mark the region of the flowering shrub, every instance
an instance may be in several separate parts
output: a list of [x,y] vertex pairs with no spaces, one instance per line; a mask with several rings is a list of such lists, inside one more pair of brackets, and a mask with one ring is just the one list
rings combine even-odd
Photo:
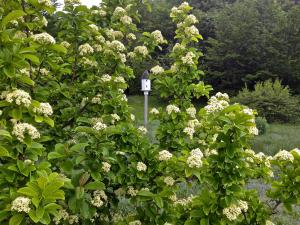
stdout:
[[[136,8],[139,1],[113,1],[103,0],[101,6],[89,9],[76,0],[66,0],[64,10],[55,14],[55,38],[44,31],[47,21],[44,16],[55,12],[50,0],[13,0],[6,4],[1,2],[0,47],[1,96],[0,107],[0,168],[0,224],[18,225],[23,224],[128,224],[133,225],[150,224],[272,224],[269,218],[281,203],[288,209],[299,202],[299,150],[295,149],[290,152],[283,150],[273,157],[249,150],[249,139],[258,133],[255,123],[255,111],[238,104],[231,104],[228,94],[219,93],[209,98],[208,105],[198,110],[192,104],[192,97],[209,96],[211,87],[200,81],[203,74],[198,68],[198,59],[203,55],[192,44],[202,38],[194,24],[199,21],[190,13],[191,8],[186,2],[172,9],[171,16],[177,26],[176,37],[178,41],[169,56],[173,63],[170,69],[154,66],[151,70],[155,85],[161,96],[168,99],[169,105],[164,109],[151,109],[151,116],[161,121],[156,134],[157,142],[151,143],[146,136],[148,128],[135,126],[135,116],[131,114],[124,91],[127,87],[127,81],[135,75],[130,65],[148,59],[155,49],[166,43],[160,31],[147,32],[140,34],[135,23],[138,17]],[[257,191],[245,188],[249,179],[260,179],[272,184],[267,194],[273,200],[268,204],[260,200]],[[201,186],[195,195],[178,197],[179,183],[189,184],[193,182]],[[131,213],[120,213],[119,204],[126,197],[134,208]]]

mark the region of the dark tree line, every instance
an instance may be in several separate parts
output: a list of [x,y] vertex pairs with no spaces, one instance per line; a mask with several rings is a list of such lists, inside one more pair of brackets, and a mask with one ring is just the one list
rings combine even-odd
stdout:
[[[300,93],[300,5],[299,0],[196,0],[189,0],[190,5],[194,7],[194,13],[198,18],[200,22],[198,28],[204,37],[204,41],[198,45],[204,51],[205,55],[202,59],[202,64],[203,68],[206,72],[206,81],[214,85],[218,91],[224,91],[235,93],[246,85],[251,88],[255,83],[269,79],[281,79],[284,85],[289,85],[295,93]],[[139,26],[144,30],[151,30],[160,29],[171,45],[173,42],[172,38],[175,28],[172,24],[169,18],[169,12],[174,5],[178,5],[182,1],[176,0],[154,0],[150,2],[153,11],[149,12],[145,7],[140,9],[144,21]],[[162,64],[169,65],[162,55],[158,59]],[[158,56],[168,50],[167,46],[162,52],[158,52]]]

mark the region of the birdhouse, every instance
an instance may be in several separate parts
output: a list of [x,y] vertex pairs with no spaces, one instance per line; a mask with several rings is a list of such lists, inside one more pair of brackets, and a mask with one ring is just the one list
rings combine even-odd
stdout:
[[146,69],[146,72],[145,70],[141,78],[141,91],[146,92],[147,92],[151,91],[151,80],[149,78],[149,73]]

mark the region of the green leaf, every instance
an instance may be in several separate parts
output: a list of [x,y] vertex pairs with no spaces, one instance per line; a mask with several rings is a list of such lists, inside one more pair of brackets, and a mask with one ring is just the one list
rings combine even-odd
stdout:
[[75,151],[75,152],[80,150],[83,149],[89,145],[88,143],[79,143],[75,145],[70,148],[71,151]]
[[15,214],[14,216],[13,214],[13,218],[12,216],[9,221],[9,225],[17,225],[21,224],[22,221],[25,216],[24,214]]
[[10,156],[9,152],[8,151],[5,147],[1,146],[0,147],[0,157],[9,156]]
[[54,127],[54,120],[52,120],[52,119],[48,117],[44,117],[43,119],[45,123],[46,123],[52,127]]
[[12,115],[14,119],[18,120],[22,119],[22,110],[20,108],[16,108],[12,110]]
[[35,192],[35,190],[29,187],[22,187],[24,188],[20,188],[18,191],[18,193],[28,196],[35,197],[33,196],[38,196],[38,194],[39,193]]
[[103,190],[105,188],[105,184],[99,181],[94,181],[96,182],[89,182],[89,183],[85,185],[85,189],[90,190]]
[[44,213],[44,207],[38,207],[36,210],[36,215],[39,220],[43,217]]
[[31,54],[24,54],[23,56],[27,59],[36,64],[39,64],[40,62],[39,58],[35,55]]
[[21,10],[14,10],[11,12],[6,16],[2,19],[1,26],[4,27],[11,21],[16,20],[16,19],[25,15],[27,14],[23,11]]
[[163,204],[163,199],[161,197],[157,196],[153,198],[155,199],[154,200],[157,205],[159,208],[163,208],[164,202]]
[[50,152],[48,155],[48,160],[49,160],[60,158],[65,156],[57,152]]
[[67,53],[67,49],[63,46],[58,44],[53,44],[55,45],[51,45],[50,48],[51,49],[57,52],[63,53],[66,54]]
[[4,130],[0,130],[0,136],[4,136],[6,138],[10,140],[12,139],[12,137],[8,131]]
[[22,76],[18,77],[18,80],[23,83],[26,84],[31,85],[29,86],[34,86],[35,82],[27,76]]
[[151,192],[146,190],[141,190],[143,191],[139,191],[137,195],[140,196],[150,197],[154,197],[156,195],[152,193]]

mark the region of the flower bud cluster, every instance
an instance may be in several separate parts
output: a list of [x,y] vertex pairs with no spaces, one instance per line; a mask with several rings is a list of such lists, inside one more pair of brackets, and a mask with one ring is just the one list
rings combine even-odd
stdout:
[[1,99],[5,99],[7,102],[11,103],[15,102],[18,105],[22,105],[28,108],[30,106],[31,102],[31,96],[27,92],[18,89],[11,92],[7,92],[7,91],[2,92],[0,97]]
[[190,168],[200,168],[202,166],[203,162],[202,163],[203,154],[199,148],[198,148],[196,149],[195,149],[190,152],[190,156],[187,159],[187,163]]

